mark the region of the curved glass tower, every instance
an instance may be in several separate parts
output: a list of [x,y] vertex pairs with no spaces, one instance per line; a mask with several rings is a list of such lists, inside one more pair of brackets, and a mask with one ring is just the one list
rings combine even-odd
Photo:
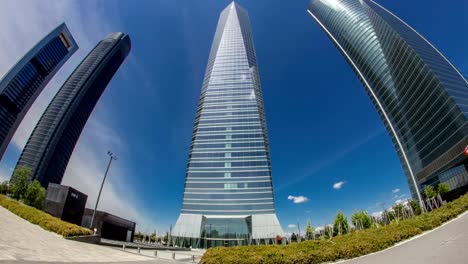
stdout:
[[221,13],[211,50],[198,106],[186,176],[182,210],[172,234],[174,244],[204,248],[214,246],[271,243],[277,235],[283,234],[275,212],[268,139],[262,96],[250,23],[247,12],[241,7],[233,2]]
[[79,48],[64,22],[47,35],[28,52],[3,78],[0,82],[0,161],[18,127],[31,106],[47,84],[61,67],[72,55]]
[[444,182],[449,184],[452,194],[466,191],[468,186],[467,157],[462,153],[468,144],[468,83],[459,71],[428,41],[403,21],[372,0],[312,0],[307,11],[333,42],[351,66],[366,89],[389,133],[399,156],[414,199],[421,199],[421,193],[425,186]]
[[69,77],[57,93],[47,108],[34,129],[21,155],[16,167],[21,166],[27,166],[32,169],[31,180],[38,180],[46,189],[49,183],[55,183],[60,184],[71,156],[82,130],[95,106],[106,87],[129,53],[131,45],[129,36],[121,32],[110,34],[96,45]]

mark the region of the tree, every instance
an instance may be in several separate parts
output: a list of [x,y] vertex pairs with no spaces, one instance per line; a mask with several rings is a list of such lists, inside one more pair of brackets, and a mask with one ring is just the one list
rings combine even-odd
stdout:
[[46,190],[42,186],[37,180],[35,180],[27,186],[27,189],[24,195],[23,199],[25,203],[26,204],[42,210],[43,208],[46,194]]
[[7,181],[5,181],[1,183],[0,186],[0,194],[7,194],[9,191],[9,182]]
[[333,234],[334,236],[348,233],[349,230],[348,223],[346,216],[340,211],[338,211],[334,221],[333,230]]
[[22,199],[25,194],[26,193],[29,182],[29,178],[31,173],[31,168],[30,168],[26,166],[22,166],[20,167],[19,167],[15,170],[11,180],[10,179],[11,189],[11,197],[18,200]]
[[297,242],[297,237],[295,233],[293,232],[291,235],[291,242]]
[[385,210],[382,214],[382,220],[384,225],[389,224],[395,219],[395,213],[394,215],[391,211]]
[[401,218],[403,215],[404,206],[402,204],[398,203],[393,206],[393,209],[395,213],[397,218]]
[[447,183],[441,183],[438,185],[437,192],[438,194],[442,195],[448,192],[449,192],[449,187]]
[[310,239],[314,238],[314,229],[311,224],[310,220],[310,218],[307,222],[305,230],[306,234],[306,239],[310,240]]
[[433,186],[427,186],[424,190],[425,197],[428,199],[431,199],[437,196],[437,192],[435,190]]
[[363,229],[367,229],[371,227],[372,223],[371,218],[366,211],[363,210],[359,212],[355,212],[352,216],[352,222],[355,227],[359,230]]
[[410,200],[409,202],[409,206],[410,205],[412,210],[413,210],[414,215],[420,215],[421,213],[421,208],[418,202],[414,200]]
[[150,242],[156,242],[157,241],[157,237],[155,232],[153,232],[150,237]]

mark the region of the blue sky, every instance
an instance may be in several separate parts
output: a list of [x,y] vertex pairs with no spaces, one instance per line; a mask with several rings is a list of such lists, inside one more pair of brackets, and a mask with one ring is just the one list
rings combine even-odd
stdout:
[[[17,132],[0,167],[0,178],[8,179],[26,141],[42,112],[65,79],[97,42],[110,32],[121,31],[128,33],[133,41],[131,53],[102,96],[82,134],[68,167],[63,182],[89,194],[88,207],[94,204],[107,161],[106,150],[111,149],[119,158],[112,166],[99,208],[137,221],[141,230],[162,232],[174,224],[180,212],[186,166],[197,102],[219,13],[230,1],[181,1],[90,1],[11,1],[0,2],[0,75],[4,74],[37,41],[61,22],[66,22],[81,48],[64,66],[36,102]],[[334,215],[339,208],[349,215],[357,208],[377,212],[399,200],[410,196],[406,180],[390,140],[364,89],[336,49],[306,12],[308,1],[244,0],[239,2],[250,14],[262,85],[269,132],[277,214],[285,232],[296,231],[290,226],[300,222],[303,226],[309,217],[314,226],[321,226],[332,221]],[[431,41],[467,76],[468,70],[468,38],[466,34],[468,6],[464,1],[411,1],[379,0],[378,2],[402,18]]]

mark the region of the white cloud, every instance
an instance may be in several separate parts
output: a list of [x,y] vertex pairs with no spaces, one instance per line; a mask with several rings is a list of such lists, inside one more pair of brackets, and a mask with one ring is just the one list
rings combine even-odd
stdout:
[[395,205],[398,204],[407,205],[408,203],[408,199],[399,199],[395,201]]
[[288,198],[288,200],[292,200],[294,204],[304,203],[310,200],[306,197],[301,195],[302,196],[297,196],[289,195]]
[[[28,112],[13,138],[9,148],[12,153],[19,153],[26,143],[35,125],[51,100],[66,79],[80,62],[97,43],[109,33],[121,28],[118,16],[113,16],[111,21],[106,20],[105,14],[118,13],[113,10],[104,10],[101,3],[91,1],[83,5],[78,1],[51,1],[46,4],[40,1],[4,1],[0,10],[0,76],[4,75],[29,49],[59,24],[65,22],[80,48],[58,72],[36,100]],[[119,135],[118,130],[112,126],[111,115],[105,115],[105,111],[111,111],[101,105],[95,109],[82,133],[68,165],[62,184],[71,186],[88,195],[87,207],[94,207],[99,188],[108,159],[106,152],[110,149],[117,155],[129,152]],[[132,179],[135,175],[124,172],[127,166],[125,159],[120,159],[113,163],[101,196],[99,210],[103,210],[137,222],[137,228],[141,230],[150,229],[154,226],[153,215],[142,207],[141,196],[132,186]],[[0,180],[10,178],[11,172],[4,166],[0,166]],[[115,4],[105,8],[117,8]],[[134,60],[131,67],[138,64]],[[123,68],[118,71],[124,73]]]
[[343,188],[341,187],[347,182],[343,181],[338,181],[340,182],[337,182],[333,184],[333,188],[338,190],[339,189]]
[[400,189],[398,188],[394,189],[392,191],[393,194],[400,192]]
[[371,213],[371,216],[376,217],[381,217],[381,216],[383,212],[384,211],[379,211]]
[[294,224],[289,224],[288,227],[289,228],[291,229],[296,228],[296,225]]

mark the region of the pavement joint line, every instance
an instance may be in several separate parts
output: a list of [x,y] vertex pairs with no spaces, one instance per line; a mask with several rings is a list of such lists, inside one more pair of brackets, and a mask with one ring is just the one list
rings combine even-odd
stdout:
[[401,241],[393,245],[392,246],[379,251],[368,254],[354,258],[348,259],[344,259],[333,262],[331,263],[340,263],[349,261],[356,260],[366,257],[381,253],[405,244],[411,241],[431,233],[441,228],[450,223],[460,219],[461,218],[465,215],[468,214],[467,210],[456,217],[448,221],[437,227],[410,238],[403,241]]

